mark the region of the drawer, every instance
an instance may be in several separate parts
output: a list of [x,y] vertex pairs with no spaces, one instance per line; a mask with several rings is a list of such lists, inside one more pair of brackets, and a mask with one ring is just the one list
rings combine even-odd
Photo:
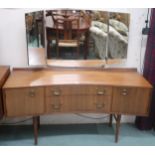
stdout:
[[82,86],[79,85],[75,86],[58,86],[46,87],[46,96],[56,96],[71,95],[99,95],[101,96],[112,95],[112,87],[102,86]]
[[148,114],[149,105],[151,93],[151,90],[147,88],[143,88],[129,87],[115,87],[113,91],[112,111],[113,112],[115,112],[127,114],[146,115]]
[[90,95],[84,96],[79,96],[81,95],[76,96],[72,95],[72,96],[63,95],[65,96],[57,97],[47,97],[46,100],[46,111],[47,113],[56,112],[108,112],[110,111],[111,103],[111,97],[109,96],[104,96],[106,97],[100,96],[88,96]]
[[18,116],[33,115],[40,114],[44,113],[44,88],[21,88],[19,89],[9,89],[5,90],[5,101],[7,112],[7,116]]

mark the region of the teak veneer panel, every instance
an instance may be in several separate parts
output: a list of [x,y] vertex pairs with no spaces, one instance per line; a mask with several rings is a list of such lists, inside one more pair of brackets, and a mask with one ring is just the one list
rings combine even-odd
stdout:
[[9,75],[10,71],[9,67],[7,66],[0,66],[0,118],[2,118],[3,117],[4,109],[3,101],[2,96],[2,87],[6,80]]

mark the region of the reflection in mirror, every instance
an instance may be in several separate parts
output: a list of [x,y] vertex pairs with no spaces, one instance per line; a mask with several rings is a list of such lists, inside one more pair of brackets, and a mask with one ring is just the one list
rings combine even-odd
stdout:
[[[92,62],[93,60],[98,63],[101,59],[105,63],[104,59],[108,59],[107,63],[111,63],[114,62],[114,64],[120,63],[127,57],[128,37],[129,29],[130,15],[126,13],[116,13],[103,11],[91,10],[74,10],[68,9],[64,10],[58,9],[60,10],[48,10],[35,12],[26,14],[26,21],[27,39],[28,45],[29,65],[41,65],[57,63],[59,66],[60,60],[65,60],[68,64],[69,60],[76,60],[85,61],[87,58],[87,61]],[[44,33],[44,27],[46,34],[46,39]]]
[[89,49],[91,45],[93,48],[93,42],[90,41],[89,32],[90,34],[89,30],[91,26],[91,11],[85,10],[49,10],[47,11],[46,12],[46,22],[47,42],[47,58],[50,59],[91,59],[95,58],[95,57],[94,53],[90,53]]
[[43,11],[39,11],[37,12],[33,12],[25,14],[26,28],[27,45],[28,51],[29,65],[45,65],[46,63],[46,58],[45,60],[46,55],[45,50],[45,44],[44,27],[44,15]]
[[[94,41],[93,42],[94,48],[90,48],[89,51],[89,52],[91,56],[93,52],[94,60],[95,58],[98,59],[105,59],[107,56],[107,45],[108,29],[108,12],[100,11],[92,11],[91,14],[91,26],[89,30],[90,32],[90,40]],[[95,53],[95,57],[94,55]]]
[[130,15],[126,13],[116,13],[110,12],[109,23],[109,30],[108,47],[108,58],[110,59],[114,59],[118,58],[125,59],[127,58],[128,38],[129,31]]

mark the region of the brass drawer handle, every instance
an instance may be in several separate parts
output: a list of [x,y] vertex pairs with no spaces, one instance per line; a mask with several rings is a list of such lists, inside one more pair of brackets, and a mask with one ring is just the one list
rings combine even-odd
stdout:
[[35,97],[35,95],[36,95],[34,90],[30,90],[29,95],[31,97]]
[[106,90],[103,88],[96,88],[96,91],[97,95],[105,95],[106,94]]
[[122,91],[123,92],[127,92],[127,89],[124,88]]
[[123,96],[127,96],[128,94],[128,90],[124,88],[123,90],[122,88],[122,94]]
[[105,95],[105,90],[101,91],[97,91],[97,95]]
[[127,96],[129,94],[126,92],[122,92],[123,97],[124,96]]
[[96,108],[99,109],[103,109],[105,105],[104,103],[96,103]]
[[60,110],[61,108],[61,104],[52,104],[52,108],[55,110]]
[[60,91],[53,91],[53,95],[58,96],[60,96],[61,92],[60,94]]
[[97,92],[97,95],[105,95],[106,94],[106,90],[104,89],[100,89],[96,88]]

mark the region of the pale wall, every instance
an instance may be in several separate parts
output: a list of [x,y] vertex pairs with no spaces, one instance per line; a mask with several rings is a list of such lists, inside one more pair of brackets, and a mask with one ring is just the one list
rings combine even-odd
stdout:
[[[28,63],[27,56],[26,34],[25,32],[25,15],[24,17],[25,12],[30,12],[36,10],[34,9],[0,9],[0,18],[1,22],[0,27],[0,65],[9,65],[12,67],[16,67],[27,66],[27,61]],[[141,41],[142,37],[141,32],[142,28],[145,24],[145,20],[147,12],[147,9],[104,9],[102,10],[124,12],[130,13],[131,17],[130,25],[129,42],[127,60],[127,65],[130,66],[134,66],[138,68],[139,70],[140,66],[140,57]],[[77,116],[77,114],[72,114],[74,115],[61,115],[45,116],[41,118],[43,124],[44,123],[70,123],[103,122],[108,120],[106,119],[94,119],[86,118],[81,116]],[[133,122],[135,117],[128,117],[123,117],[123,121],[128,122]],[[143,57],[145,49],[146,39],[146,37],[144,37],[142,45],[142,57]],[[85,114],[86,116],[95,117],[99,117],[101,116],[95,115],[91,115]]]

